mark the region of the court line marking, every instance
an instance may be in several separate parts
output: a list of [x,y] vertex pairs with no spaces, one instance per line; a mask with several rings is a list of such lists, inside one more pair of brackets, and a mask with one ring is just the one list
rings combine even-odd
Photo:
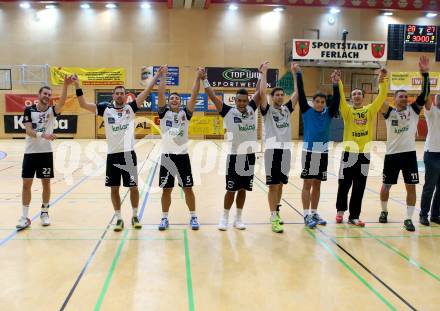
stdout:
[[[191,269],[189,249],[187,233],[187,229],[183,229],[184,238],[185,266],[186,273],[187,287],[188,308],[190,311],[194,311],[194,300]],[[102,289],[94,308],[94,311],[99,311],[101,307],[106,294],[120,256],[121,251],[125,243],[128,231],[125,231],[124,237],[121,241],[119,245],[113,260]],[[140,218],[142,217],[144,209],[147,203],[148,199],[149,191],[147,192],[142,205],[141,215]],[[150,190],[152,183],[158,165],[158,161],[157,159],[153,174],[148,176],[154,176],[150,179],[149,186]],[[179,230],[182,231],[182,229]]]
[[379,243],[395,253],[404,259],[408,262],[413,266],[422,271],[439,282],[440,282],[440,276],[426,268],[409,256],[405,254],[396,247],[390,244],[371,234],[366,229],[362,230],[372,238],[379,242]]
[[[353,255],[339,244],[335,239],[330,236],[324,231],[317,227],[316,230],[320,232],[330,241],[335,245],[347,255],[373,277],[379,282],[402,302],[406,305],[412,310],[418,310],[414,307],[387,284],[361,262]],[[290,206],[293,211],[294,211],[302,217],[304,215],[299,211],[289,202],[285,198],[281,199],[288,205]],[[255,177],[259,182],[263,184],[263,183],[259,177],[255,175]]]
[[395,310],[397,311],[397,308],[377,291],[371,284],[367,281],[352,267],[337,254],[327,243],[315,235],[310,229],[306,228],[305,229],[312,238],[316,241],[334,257],[335,257],[338,262],[340,263],[353,275],[372,292],[391,310]]
[[[103,166],[103,164],[102,164],[90,174],[85,176],[84,176],[77,182],[69,188],[54,200],[50,202],[51,209],[55,205],[66,196],[86,180],[89,178]],[[16,229],[6,237],[1,240],[0,241],[0,247],[7,243],[9,241],[14,237],[16,236],[19,231]],[[38,212],[32,217],[31,221],[33,222],[41,213],[42,212]]]
[[100,310],[103,301],[106,294],[111,280],[120,257],[121,251],[126,241],[126,238],[129,232],[125,230],[124,235],[119,244],[109,270],[106,278],[99,296],[94,308],[94,311]]
[[192,281],[191,267],[189,250],[189,246],[187,234],[187,229],[184,229],[183,233],[184,235],[184,241],[185,261],[186,272],[187,290],[188,304],[188,308],[190,311],[194,311],[195,310],[194,303],[194,299]]
[[[101,237],[95,246],[82,269],[81,270],[68,294],[63,303],[60,309],[60,311],[64,310],[66,307],[78,285],[83,276],[96,255],[98,248],[99,248],[113,221],[115,216],[113,215],[102,234]],[[139,172],[140,173],[147,162],[152,152],[156,146],[156,144],[154,144],[152,149],[149,152]],[[129,192],[128,188],[121,202],[121,207]],[[145,188],[146,184],[145,182],[144,186]],[[150,171],[151,174],[151,168]]]

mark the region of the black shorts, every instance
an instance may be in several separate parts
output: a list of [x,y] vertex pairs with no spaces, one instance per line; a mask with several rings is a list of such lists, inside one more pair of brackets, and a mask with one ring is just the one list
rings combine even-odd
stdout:
[[177,175],[178,183],[180,187],[193,187],[193,179],[191,166],[190,159],[188,154],[161,154],[161,164],[159,178],[159,187],[164,188],[173,188],[175,183],[175,178]]
[[253,181],[255,164],[256,158],[254,153],[249,154],[229,154],[227,157],[226,170],[227,168],[226,179],[226,191],[237,191],[243,189],[248,191],[252,191],[253,185]]
[[53,155],[52,151],[47,153],[34,153],[24,154],[22,166],[22,178],[34,178],[36,172],[36,177],[40,179],[47,178],[54,178],[53,163]]
[[122,178],[124,187],[134,187],[138,185],[137,158],[135,151],[128,152],[124,152],[109,154],[107,155],[106,170],[106,180],[105,185],[109,187],[116,186],[120,186],[121,180],[121,176]]
[[265,162],[266,185],[287,184],[288,182],[288,176],[290,171],[291,157],[291,151],[288,149],[267,149],[264,156]]
[[419,180],[418,167],[416,151],[410,151],[412,152],[397,153],[395,154],[385,155],[384,165],[383,172],[383,183],[391,185],[397,184],[398,177],[401,170],[403,175],[405,184],[418,184]]
[[316,179],[322,181],[326,181],[327,179],[328,155],[328,153],[321,153],[302,150],[302,166],[301,179]]

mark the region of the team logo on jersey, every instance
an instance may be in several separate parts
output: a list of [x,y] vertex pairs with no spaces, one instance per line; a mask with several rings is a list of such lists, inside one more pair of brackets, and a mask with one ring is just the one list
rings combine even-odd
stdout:
[[166,126],[171,127],[172,127],[172,121],[168,120],[166,120]]
[[273,116],[273,119],[275,122],[279,122],[279,117],[277,116]]
[[296,52],[298,56],[304,57],[304,56],[308,55],[310,46],[310,41],[295,41]]
[[394,126],[398,126],[398,120],[391,120],[391,125]]
[[238,117],[234,117],[234,123],[242,123],[242,119]]
[[122,117],[122,112],[118,112],[118,117]]
[[373,43],[371,45],[371,50],[373,57],[379,59],[383,57],[385,52],[385,44],[381,44]]
[[111,124],[115,124],[115,118],[111,117],[108,118],[108,123]]

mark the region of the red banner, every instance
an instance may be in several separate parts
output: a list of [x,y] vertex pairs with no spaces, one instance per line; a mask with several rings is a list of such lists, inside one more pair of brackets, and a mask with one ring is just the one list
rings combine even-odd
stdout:
[[[12,112],[16,113],[18,112],[22,113],[26,107],[28,107],[38,103],[38,95],[34,94],[5,94],[5,112]],[[66,102],[64,106],[63,111],[75,112],[79,111],[79,104],[78,104],[75,96],[71,95],[67,97]],[[60,98],[60,95],[52,95],[52,103],[57,103]]]

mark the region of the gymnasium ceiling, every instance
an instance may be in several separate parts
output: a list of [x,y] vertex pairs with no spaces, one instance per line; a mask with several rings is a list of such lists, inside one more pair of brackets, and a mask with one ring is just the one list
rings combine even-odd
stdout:
[[[229,4],[231,3],[253,5],[268,5],[291,6],[316,7],[334,7],[357,8],[387,10],[407,10],[436,11],[440,11],[440,0],[238,0],[234,1],[228,0],[147,0],[147,2],[163,3],[167,3],[169,8],[208,8],[212,4]],[[46,2],[44,3],[55,2],[61,3],[66,2],[79,2],[102,3],[110,2],[123,3],[130,3],[141,2],[143,1],[125,0],[117,0],[113,1],[109,0],[93,0],[89,1],[67,0],[61,0],[59,1],[27,1],[33,3]],[[22,2],[15,0],[0,0],[0,2]]]

